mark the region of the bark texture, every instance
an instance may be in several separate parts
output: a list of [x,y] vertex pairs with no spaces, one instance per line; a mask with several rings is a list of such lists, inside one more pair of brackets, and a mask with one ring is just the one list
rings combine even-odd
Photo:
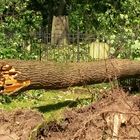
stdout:
[[16,75],[16,80],[21,81],[30,81],[30,85],[25,88],[24,89],[24,90],[33,89],[42,89],[40,88],[47,89],[55,89],[66,88],[72,86],[77,86],[93,84],[102,82],[106,82],[112,79],[116,79],[131,77],[136,77],[140,76],[140,61],[129,60],[123,59],[125,60],[117,59],[111,59],[109,60],[103,60],[91,62],[71,63],[66,63],[60,64],[62,63],[46,62],[33,61],[13,60],[0,60],[0,68],[5,65],[9,65],[13,67],[17,71],[19,72],[17,76]]

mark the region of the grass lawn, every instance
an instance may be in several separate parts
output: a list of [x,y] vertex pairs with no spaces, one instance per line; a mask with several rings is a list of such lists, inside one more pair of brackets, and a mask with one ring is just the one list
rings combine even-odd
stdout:
[[[100,91],[103,90],[110,89],[111,87],[111,85],[106,83],[101,83],[103,84],[98,84],[85,87],[76,87],[63,90],[51,90],[47,91],[43,90],[31,90],[23,93],[15,97],[4,96],[0,96],[0,108],[5,110],[24,109],[32,109],[37,110],[43,114],[47,121],[50,121],[55,119],[58,120],[62,118],[63,117],[63,113],[65,109],[70,109],[74,107],[82,107],[88,105],[97,100],[98,100]],[[135,95],[137,95],[136,92]]]
[[[42,90],[32,90],[22,93],[22,94],[12,98],[8,96],[1,96],[0,99],[0,108],[3,109],[7,110],[20,109],[33,109],[37,110],[43,114],[47,121],[53,120],[56,119],[58,120],[63,117],[63,113],[64,109],[69,109],[73,107],[81,107],[89,104],[94,100],[96,100],[96,96],[94,94],[94,98],[93,95],[91,93],[83,91],[83,93],[73,92],[73,89],[69,89],[71,90],[52,90],[48,91]],[[77,86],[76,90],[81,92],[83,88],[78,88]]]

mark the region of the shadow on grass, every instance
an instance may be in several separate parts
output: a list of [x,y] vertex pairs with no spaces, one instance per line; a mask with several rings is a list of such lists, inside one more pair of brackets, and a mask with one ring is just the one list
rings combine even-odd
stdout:
[[85,98],[83,99],[78,99],[75,101],[69,100],[61,102],[59,102],[54,104],[50,104],[42,106],[34,107],[34,109],[36,109],[41,112],[43,113],[53,111],[58,110],[64,107],[70,107],[68,108],[77,107],[77,105],[81,103],[83,101],[90,101],[91,103],[91,98]]

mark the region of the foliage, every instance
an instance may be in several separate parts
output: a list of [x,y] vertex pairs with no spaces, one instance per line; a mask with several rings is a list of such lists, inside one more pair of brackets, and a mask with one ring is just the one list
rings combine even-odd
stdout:
[[140,49],[139,51],[140,46],[134,42],[139,42],[140,38],[139,37],[140,30],[139,29],[140,17],[139,13],[140,9],[140,1],[138,0],[119,1],[113,2],[114,1],[99,0],[101,1],[92,2],[92,1],[77,3],[79,4],[73,6],[73,10],[70,13],[70,27],[72,31],[76,31],[77,29],[77,25],[80,30],[80,31],[85,32],[93,33],[97,38],[102,39],[104,39],[113,47],[111,48],[115,50],[113,55],[116,57],[123,58],[132,58],[130,59],[138,58],[140,55]]
[[[75,33],[78,32],[93,34],[97,38],[106,40],[109,45],[112,46],[112,55],[116,57],[121,58],[140,59],[140,38],[139,36],[140,32],[139,28],[140,20],[140,0],[118,0],[114,1],[106,0],[101,0],[97,1],[93,0],[82,1],[76,0],[67,0],[69,1],[61,0],[60,1],[54,0],[15,0],[9,1],[1,0],[0,5],[1,22],[0,27],[1,32],[0,33],[0,58],[9,58],[32,59],[39,59],[39,55],[41,51],[40,48],[41,37],[35,35],[41,27],[42,32],[46,26],[50,32],[51,28],[52,19],[53,15],[68,15],[70,27],[70,31]],[[56,54],[56,58],[59,55],[59,54]],[[60,53],[61,58],[62,53]],[[71,57],[70,55],[66,57]]]
[[1,59],[6,58],[12,58],[29,59],[33,59],[37,57],[37,50],[39,49],[37,46],[38,42],[39,44],[39,39],[33,34],[37,33],[35,31],[39,29],[41,20],[41,16],[40,16],[39,12],[35,12],[31,10],[27,10],[27,1],[23,2],[19,1],[19,2],[13,0],[11,3],[11,1],[7,1],[9,2],[3,4],[4,9],[0,9],[3,13],[1,22],[0,27],[1,32],[0,33],[0,50],[1,48],[0,57]]

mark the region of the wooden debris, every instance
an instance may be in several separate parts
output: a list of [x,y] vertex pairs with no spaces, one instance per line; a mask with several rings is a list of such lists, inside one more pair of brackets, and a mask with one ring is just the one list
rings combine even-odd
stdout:
[[15,79],[20,73],[20,72],[15,70],[15,68],[11,66],[6,64],[7,65],[2,65],[0,72],[0,94],[10,94],[17,91],[22,88],[26,86],[30,85],[30,80],[23,81],[19,81]]

